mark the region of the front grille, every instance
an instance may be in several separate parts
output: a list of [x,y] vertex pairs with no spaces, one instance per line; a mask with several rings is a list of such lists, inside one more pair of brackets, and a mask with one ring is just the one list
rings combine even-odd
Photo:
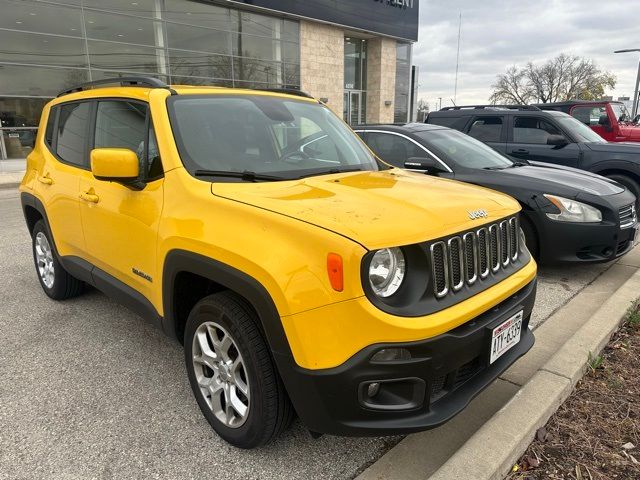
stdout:
[[465,283],[472,285],[478,278],[485,279],[491,271],[495,273],[517,261],[519,254],[520,227],[516,216],[506,220],[485,226],[480,229],[451,237],[446,242],[440,241],[433,243],[430,248],[430,257],[432,269],[434,294],[438,298],[442,298],[449,294],[461,290]]
[[635,207],[634,203],[626,206],[619,209],[620,227],[623,228],[627,228],[631,227],[635,225],[637,221],[637,216]]

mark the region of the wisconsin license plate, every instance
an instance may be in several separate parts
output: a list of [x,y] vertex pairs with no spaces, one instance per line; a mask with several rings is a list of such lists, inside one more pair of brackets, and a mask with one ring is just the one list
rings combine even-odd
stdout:
[[499,358],[520,341],[523,316],[523,311],[520,311],[492,330],[492,336],[490,358],[490,364],[494,363]]

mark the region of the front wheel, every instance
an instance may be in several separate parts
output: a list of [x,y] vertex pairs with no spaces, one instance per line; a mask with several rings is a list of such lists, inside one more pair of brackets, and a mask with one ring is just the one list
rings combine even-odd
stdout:
[[255,314],[242,298],[230,292],[221,292],[204,298],[193,308],[187,321],[184,340],[186,366],[191,387],[202,412],[215,431],[225,440],[235,446],[246,449],[264,445],[281,433],[290,423],[293,413],[292,407],[272,360],[266,344],[257,326]]
[[621,174],[611,174],[606,177],[617,182],[624,186],[636,196],[636,211],[640,211],[640,184],[634,179],[628,176]]

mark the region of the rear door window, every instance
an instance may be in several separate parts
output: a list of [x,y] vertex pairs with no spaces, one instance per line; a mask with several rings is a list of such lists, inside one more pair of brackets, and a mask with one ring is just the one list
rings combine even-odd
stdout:
[[88,132],[91,108],[91,102],[80,102],[76,103],[64,104],[60,106],[57,131],[56,152],[59,158],[65,162],[76,166],[87,167],[88,165],[86,150]]
[[586,125],[590,126],[594,126],[599,125],[599,120],[602,115],[608,116],[605,106],[576,106],[571,111],[571,116],[572,116]]
[[503,117],[499,116],[484,116],[480,117],[476,117],[471,124],[467,133],[471,136],[483,142],[500,142],[503,137],[503,128],[504,124]]

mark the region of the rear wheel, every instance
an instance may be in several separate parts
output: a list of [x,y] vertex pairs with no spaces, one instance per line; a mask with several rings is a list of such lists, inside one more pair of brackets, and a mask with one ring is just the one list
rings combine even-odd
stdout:
[[53,243],[47,228],[43,220],[38,220],[34,226],[32,233],[32,244],[35,267],[41,285],[45,293],[51,298],[57,300],[63,300],[79,295],[83,290],[83,282],[70,275],[61,265],[53,248]]
[[242,448],[251,448],[263,445],[278,436],[289,424],[293,415],[293,409],[274,365],[266,344],[257,326],[255,314],[242,298],[230,292],[222,292],[203,298],[192,310],[187,321],[184,338],[186,367],[192,389],[202,412],[215,431],[230,444]]
[[606,177],[617,182],[624,186],[636,196],[636,211],[640,211],[640,184],[634,179],[628,176],[620,174],[611,174]]

